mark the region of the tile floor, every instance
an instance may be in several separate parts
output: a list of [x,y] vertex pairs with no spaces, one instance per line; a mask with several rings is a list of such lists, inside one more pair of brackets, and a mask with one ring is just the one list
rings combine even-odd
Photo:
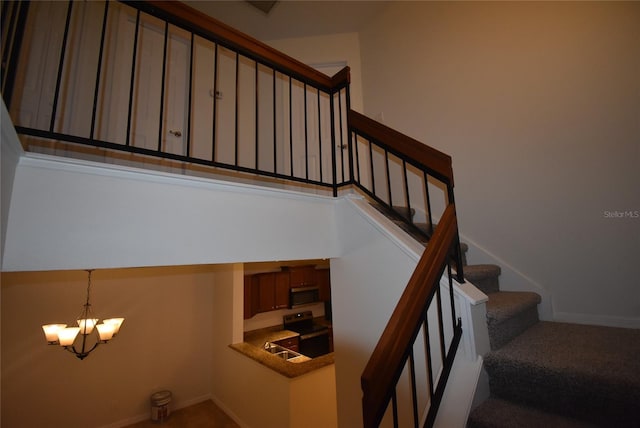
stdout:
[[239,425],[227,415],[212,401],[208,400],[188,407],[173,411],[164,423],[153,422],[150,420],[141,422],[131,425],[125,428],[156,428],[160,427],[183,428],[239,428]]

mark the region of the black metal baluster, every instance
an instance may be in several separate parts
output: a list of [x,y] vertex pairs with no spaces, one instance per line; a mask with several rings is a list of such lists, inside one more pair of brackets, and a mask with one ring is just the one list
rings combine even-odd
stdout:
[[335,105],[334,100],[335,94],[330,92],[330,129],[331,147],[332,169],[332,178],[333,196],[336,197],[337,195],[338,184],[337,181],[337,165],[336,146],[335,123]]
[[289,126],[290,136],[289,140],[290,146],[290,176],[293,177],[294,175],[294,171],[293,164],[294,166],[293,157],[293,136],[292,113],[292,83],[291,76],[289,76]]
[[371,140],[367,139],[369,146],[370,167],[371,175],[371,190],[373,195],[377,197],[376,193],[375,184],[374,166],[373,159],[373,146],[372,148],[373,143]]
[[412,347],[409,356],[411,388],[412,396],[412,408],[413,414],[414,428],[418,428],[419,423],[418,422],[418,405],[417,398],[416,377],[415,372],[414,351]]
[[[357,135],[353,134],[352,138],[351,143],[353,146],[354,155],[355,167],[355,172],[357,172],[357,180],[362,186],[360,170],[359,157],[359,152]],[[353,174],[353,178],[352,182],[355,180],[356,174]]]
[[99,91],[101,74],[102,62],[104,50],[104,45],[108,15],[108,8],[109,2],[105,0],[105,2],[100,44],[95,84],[92,111],[91,124],[89,137],[90,141],[94,139],[94,135],[96,116]]
[[217,133],[217,106],[218,92],[217,88],[218,82],[218,64],[219,60],[218,49],[218,45],[219,44],[215,43],[214,48],[214,62],[213,91],[212,132],[212,148],[211,159],[214,164],[215,162],[216,141]]
[[168,21],[165,21],[164,38],[163,55],[162,72],[161,83],[160,106],[159,126],[158,137],[158,142],[157,151],[162,152],[163,123],[165,94],[166,78],[167,48],[168,50]]
[[405,191],[406,195],[407,211],[407,219],[409,223],[413,224],[413,220],[412,209],[410,200],[408,180],[407,169],[406,161],[403,158],[402,163],[403,175]]
[[238,167],[239,148],[238,150],[239,142],[239,93],[239,85],[240,87],[239,78],[239,55],[236,51],[235,60],[235,109],[235,144],[234,165]]
[[430,338],[428,322],[428,315],[426,310],[425,312],[423,326],[425,346],[425,353],[427,366],[428,384],[428,388],[429,402],[433,396],[434,392],[433,381],[433,368],[431,355],[430,348]]
[[441,295],[439,283],[438,285],[437,283],[435,291],[437,308],[438,320],[438,328],[439,332],[440,348],[441,358],[444,364],[446,357],[446,350],[444,334],[444,327],[443,320]]
[[[349,183],[353,183],[354,179],[353,156],[352,148],[350,143],[347,148],[348,149],[349,179]],[[345,94],[346,114],[348,115],[351,108],[350,97],[350,88],[348,85],[344,87]]]
[[274,173],[277,173],[277,139],[276,124],[277,126],[276,109],[277,104],[276,101],[276,70],[272,67],[272,80],[273,98],[272,102],[273,106],[273,154],[274,170],[273,168]]
[[304,141],[305,139],[304,148],[305,170],[305,179],[309,180],[309,171],[308,148],[308,120],[307,91],[307,87],[306,83],[303,83],[303,91],[304,113]]
[[428,175],[426,171],[423,171],[424,175],[425,189],[425,197],[427,206],[428,222],[428,228],[427,232],[429,236],[433,236],[433,228],[432,213],[430,199],[430,194],[428,186]]
[[259,162],[258,160],[259,154],[259,104],[258,69],[258,63],[259,62],[255,61],[255,169],[258,170]]
[[70,0],[68,6],[64,32],[63,37],[60,57],[56,81],[56,85],[54,95],[50,124],[49,128],[49,132],[54,132],[54,129],[57,111],[58,101],[63,70],[66,53],[66,49],[67,45],[71,14],[72,14],[72,5],[73,1]]
[[133,94],[135,82],[135,75],[137,56],[137,49],[139,32],[140,20],[140,10],[137,10],[136,15],[136,21],[135,26],[133,47],[132,62],[131,76],[130,81],[129,100],[127,122],[126,145],[128,148],[131,143],[130,139],[131,127],[131,123],[133,103]]
[[344,150],[345,146],[344,142],[343,129],[342,99],[340,95],[340,90],[338,93],[338,98],[339,120],[340,144],[340,153],[341,167],[342,181],[345,181],[344,158]]
[[[459,231],[456,225],[456,236],[455,240],[456,244],[455,250],[456,270],[456,280],[461,284],[465,282],[464,275],[464,269],[462,261],[462,254],[460,244]],[[451,183],[447,183],[447,189],[448,201],[450,205],[455,205],[453,186]]]
[[449,285],[449,293],[451,308],[452,325],[454,332],[456,327],[456,322],[455,303],[453,289],[453,281],[451,273],[451,267],[450,263],[448,264],[447,265],[447,269]]
[[390,175],[389,160],[389,155],[387,150],[385,147],[384,151],[386,174],[388,201],[389,207],[393,208],[392,196],[391,181]]
[[321,115],[320,89],[317,88],[317,98],[318,120],[318,139],[319,157],[318,161],[319,167],[319,172],[320,182],[324,181],[323,180],[323,175],[322,150],[322,138]]
[[189,157],[191,150],[191,132],[192,110],[193,108],[192,103],[193,83],[194,41],[194,33],[191,31],[190,46],[189,71],[188,93],[187,110],[187,119],[186,134],[183,141],[186,142],[185,153],[184,151],[185,156]]
[[398,423],[398,414],[397,397],[397,393],[395,389],[394,390],[392,394],[392,408],[393,418],[394,428],[396,428],[399,426]]

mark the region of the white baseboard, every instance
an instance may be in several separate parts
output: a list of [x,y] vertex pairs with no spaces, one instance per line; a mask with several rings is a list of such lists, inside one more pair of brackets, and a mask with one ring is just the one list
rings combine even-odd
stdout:
[[629,328],[640,329],[640,318],[617,317],[601,315],[560,312],[555,312],[554,321],[581,324],[605,326],[612,327]]

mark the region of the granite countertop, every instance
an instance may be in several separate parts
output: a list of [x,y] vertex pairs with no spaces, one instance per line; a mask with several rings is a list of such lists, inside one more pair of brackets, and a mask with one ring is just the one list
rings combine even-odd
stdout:
[[277,341],[298,336],[300,335],[295,332],[287,330],[283,330],[281,326],[273,327],[246,332],[244,336],[244,342],[228,345],[233,349],[269,368],[289,378],[294,378],[334,363],[334,352],[304,361],[296,362],[286,361],[264,350],[264,343]]

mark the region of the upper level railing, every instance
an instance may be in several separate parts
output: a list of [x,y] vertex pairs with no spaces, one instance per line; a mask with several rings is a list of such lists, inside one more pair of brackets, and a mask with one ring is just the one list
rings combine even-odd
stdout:
[[[3,77],[3,94],[16,128],[28,150],[46,150],[82,151],[79,146],[96,147],[131,154],[144,162],[144,156],[185,165],[200,165],[263,177],[269,177],[332,189],[333,193],[350,181],[348,160],[335,142],[347,140],[346,115],[349,109],[349,68],[329,77],[213,19],[179,3],[158,1],[121,3],[107,2],[33,2],[24,21],[16,20],[14,27],[25,31],[13,31],[14,46],[23,46]],[[27,4],[13,3],[16,11]]]
[[[452,163],[450,157],[350,109],[349,67],[330,77],[179,2],[151,1],[127,2],[2,2],[2,93],[25,150],[153,167],[184,169],[201,168],[254,180],[272,180],[325,190],[336,196],[341,189],[357,188],[388,215],[402,222],[408,231],[430,243],[395,313],[411,313],[400,322],[394,315],[363,376],[365,422],[368,427],[380,424],[400,365],[414,360],[408,335],[414,338],[426,319],[416,308],[432,308],[434,301],[440,315],[442,304],[438,284],[445,265],[454,265],[458,281],[463,281],[462,262],[455,218]],[[460,332],[450,295],[452,324],[437,321],[441,364],[435,375],[429,362],[428,385],[442,385],[451,366]],[[370,366],[393,354],[392,375],[372,376]],[[443,387],[430,388],[428,421],[432,422]],[[427,356],[435,350],[425,334]]]

